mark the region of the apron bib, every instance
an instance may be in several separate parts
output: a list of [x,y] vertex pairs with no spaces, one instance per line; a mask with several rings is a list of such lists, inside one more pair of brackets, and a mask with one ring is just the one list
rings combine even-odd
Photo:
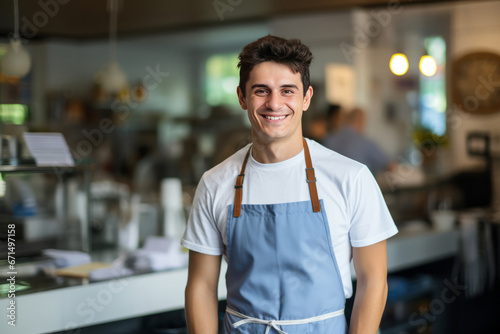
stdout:
[[227,294],[227,307],[223,325],[225,334],[238,333],[276,333],[289,334],[296,333],[327,334],[346,333],[347,329],[344,314],[345,297],[341,278],[331,241],[329,228],[323,202],[318,200],[314,173],[307,144],[304,138],[304,152],[306,160],[306,170],[304,182],[308,182],[312,201],[276,204],[256,205],[242,205],[242,190],[245,167],[250,153],[249,148],[236,184],[235,203],[228,208],[227,238],[228,242],[228,269],[226,274]]

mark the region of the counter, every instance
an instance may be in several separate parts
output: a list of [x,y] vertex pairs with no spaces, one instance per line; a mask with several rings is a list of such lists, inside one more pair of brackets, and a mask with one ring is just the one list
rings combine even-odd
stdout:
[[[146,274],[100,282],[85,283],[81,285],[66,287],[48,291],[31,293],[16,297],[16,328],[9,326],[5,316],[0,317],[0,333],[43,333],[59,331],[78,334],[77,328],[134,317],[184,308],[184,291],[187,278],[187,267],[175,270]],[[402,232],[388,240],[388,273],[436,261],[456,254],[458,250],[459,231],[438,232],[430,230],[415,232]],[[223,260],[219,285],[219,299],[226,299],[225,281],[225,273],[227,266]],[[0,300],[0,307],[6,315],[9,299],[4,298]]]
[[[459,230],[445,231],[437,231],[429,229],[416,232],[407,232],[403,230],[388,240],[387,245],[388,269],[388,273],[394,272],[441,260],[453,256],[457,254],[459,249]],[[351,264],[351,276],[354,280],[356,277],[352,261]]]

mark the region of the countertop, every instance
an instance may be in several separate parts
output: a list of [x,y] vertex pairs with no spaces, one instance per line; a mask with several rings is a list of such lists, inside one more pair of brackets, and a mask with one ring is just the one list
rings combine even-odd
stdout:
[[[184,308],[184,291],[187,278],[187,267],[173,270],[139,275],[99,282],[87,283],[52,290],[21,295],[15,297],[16,313],[16,328],[7,325],[8,318],[4,316],[0,324],[0,333],[43,333],[59,331],[67,331],[67,333],[77,333],[73,329],[118,320]],[[428,230],[408,232],[402,231],[388,241],[388,269],[389,273],[442,259],[454,255],[458,252],[459,234],[457,230],[442,232]],[[227,264],[223,261],[219,283],[219,299],[226,299],[225,275]],[[6,314],[10,299],[4,298],[0,300],[0,307]],[[354,269],[352,276],[355,280]]]

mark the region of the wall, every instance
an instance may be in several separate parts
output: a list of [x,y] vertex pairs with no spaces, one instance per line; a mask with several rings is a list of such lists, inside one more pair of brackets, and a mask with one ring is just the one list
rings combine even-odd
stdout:
[[[451,58],[454,59],[471,52],[480,51],[489,51],[500,54],[500,2],[476,2],[473,4],[458,4],[453,7]],[[468,114],[460,112],[456,114],[461,120],[460,124],[451,130],[451,142],[453,162],[452,165],[455,170],[459,170],[471,168],[482,163],[481,159],[468,157],[466,152],[465,143],[467,132],[478,130],[485,131],[499,131],[500,127],[500,110],[496,114],[486,115],[480,115]]]
[[339,46],[342,42],[346,42],[350,40],[351,15],[350,11],[342,12],[318,14],[307,14],[296,16],[279,17],[271,20],[270,27],[272,34],[286,38],[298,38],[311,49],[314,58],[310,67],[311,82],[314,89],[314,95],[310,110],[315,110],[321,112],[326,110],[325,79],[325,68],[328,63],[335,63],[348,64]]
[[[129,85],[133,86],[141,82],[150,70],[156,71],[157,67],[161,72],[169,72],[167,77],[159,76],[161,81],[157,87],[148,91],[148,98],[137,108],[137,112],[158,111],[173,115],[188,113],[191,106],[190,101],[190,64],[189,55],[170,46],[166,42],[163,47],[145,47],[140,40],[128,40],[119,42],[117,52],[120,65],[127,75]],[[47,75],[44,90],[48,92],[60,91],[67,92],[77,97],[89,97],[95,75],[106,66],[109,60],[107,41],[88,43],[80,43],[64,41],[50,41],[46,43]]]
[[[386,97],[390,94],[384,91],[387,85],[382,84],[386,80],[385,69],[380,66],[373,66],[373,64],[385,63],[384,57],[387,57],[386,46],[376,45],[379,36],[372,38],[366,44],[360,45],[357,39],[357,31],[365,29],[368,22],[375,21],[368,10],[357,10],[341,12],[303,15],[295,17],[278,18],[271,21],[271,28],[274,34],[288,38],[293,37],[297,38],[310,47],[314,57],[311,67],[311,79],[315,92],[313,99],[316,111],[324,111],[326,107],[325,86],[325,70],[328,63],[347,64],[353,66],[355,73],[355,100],[357,105],[365,109],[367,116],[366,135],[378,143],[385,153],[394,158],[402,151],[406,139],[402,141],[400,131],[385,119]],[[344,50],[346,44],[356,48],[356,51],[350,54]],[[379,35],[386,34],[382,30]]]
[[[364,47],[359,47],[354,59],[354,63],[357,75],[356,88],[358,104],[366,109],[368,118],[367,135],[376,141],[383,150],[395,159],[407,156],[411,141],[412,115],[418,108],[417,102],[412,103],[412,96],[404,90],[398,90],[394,84],[395,76],[390,73],[387,66],[391,54],[397,50],[402,50],[407,54],[410,61],[410,68],[405,77],[418,76],[418,61],[413,61],[420,57],[423,47],[423,37],[441,34],[447,42],[448,52],[448,68],[450,73],[453,60],[464,54],[479,50],[487,50],[500,53],[500,20],[500,2],[475,1],[474,3],[451,3],[422,6],[402,6],[402,11],[390,17],[390,22],[371,38]],[[443,164],[439,172],[450,173],[480,165],[483,159],[467,157],[465,142],[467,133],[473,130],[491,131],[500,129],[500,114],[490,115],[472,115],[453,111],[454,122],[448,125],[448,133],[450,137],[450,146],[438,157]],[[352,23],[351,34],[366,28],[374,18],[372,10],[355,10],[352,15]],[[387,107],[389,102],[395,106],[396,119],[391,121],[386,118]],[[448,95],[448,113],[450,113],[451,105],[450,95]],[[453,126],[457,118],[461,119],[460,126]],[[352,45],[359,46],[356,42],[356,35]],[[450,84],[449,79],[446,83],[449,89]],[[384,9],[379,7],[375,11]]]
[[[407,149],[410,139],[406,137],[404,129],[408,129],[407,123],[411,118],[411,111],[405,103],[401,103],[406,98],[398,96],[399,92],[395,90],[393,82],[394,78],[387,65],[391,55],[394,51],[394,36],[396,32],[396,19],[398,15],[404,15],[404,10],[391,15],[386,26],[376,25],[379,29],[378,33],[374,33],[370,36],[365,33],[376,21],[371,10],[358,10],[353,13],[353,32],[363,32],[363,36],[357,33],[353,39],[352,46],[356,47],[357,52],[354,58],[357,78],[356,83],[357,102],[366,112],[367,120],[366,135],[377,143],[381,150],[387,154],[391,159],[396,160]],[[397,112],[395,117],[390,121],[387,116],[388,103],[392,103]],[[387,9],[381,8],[375,12]]]
[[[148,98],[133,111],[139,114],[157,112],[172,116],[184,115],[197,113],[196,107],[203,101],[203,93],[200,89],[200,72],[204,68],[199,64],[204,61],[204,57],[212,53],[235,49],[239,50],[242,46],[258,37],[268,33],[268,29],[264,24],[256,23],[233,27],[229,26],[170,34],[165,33],[138,37],[119,38],[117,45],[118,62],[127,75],[130,87],[140,83],[149,72],[158,68],[162,72],[169,72],[168,76],[161,81],[158,86],[148,92]],[[34,90],[39,95],[34,107],[38,110],[37,115],[44,114],[43,105],[46,94],[52,92],[65,92],[72,96],[83,98],[89,97],[95,75],[106,66],[109,60],[108,41],[104,40],[82,42],[66,40],[51,40],[44,42],[32,43],[30,49],[35,62],[35,85]]]

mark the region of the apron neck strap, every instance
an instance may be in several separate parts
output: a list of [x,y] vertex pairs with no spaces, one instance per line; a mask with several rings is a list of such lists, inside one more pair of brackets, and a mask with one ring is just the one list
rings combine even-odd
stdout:
[[246,166],[251,150],[251,146],[250,146],[246,154],[240,173],[237,178],[235,186],[235,192],[234,209],[233,216],[238,218],[241,214],[242,192],[243,183],[245,170]]
[[[305,160],[306,164],[306,182],[308,183],[312,205],[313,207],[313,212],[317,212],[321,211],[320,202],[319,202],[316,184],[316,179],[312,163],[308,146],[306,141],[303,137],[303,143]],[[242,190],[245,170],[246,166],[251,150],[251,145],[246,154],[240,173],[237,178],[235,186],[235,193],[234,208],[233,217],[239,217],[241,214],[242,194]]]
[[306,140],[303,138],[304,153],[305,157],[306,167],[306,180],[308,184],[310,193],[311,200],[313,208],[313,212],[319,212],[321,209],[318,197],[318,192],[317,192],[315,172],[313,167],[309,150]]

